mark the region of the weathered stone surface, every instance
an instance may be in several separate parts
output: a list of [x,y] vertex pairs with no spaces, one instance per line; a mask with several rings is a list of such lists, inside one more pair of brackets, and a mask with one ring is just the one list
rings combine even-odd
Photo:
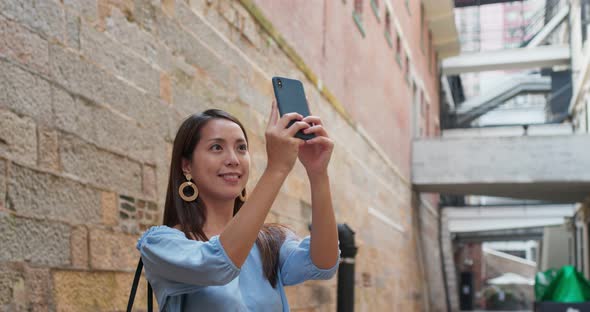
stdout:
[[0,207],[4,207],[5,205],[6,190],[7,170],[7,164],[5,160],[1,159],[0,160]]
[[152,0],[146,1],[135,0],[134,13],[134,18],[142,28],[149,32],[155,33],[156,31],[155,19],[156,11],[159,5],[159,1]]
[[102,223],[106,225],[112,226],[118,224],[118,210],[117,197],[115,193],[111,192],[102,192],[101,195],[102,219]]
[[36,268],[25,266],[25,286],[27,290],[27,294],[29,306],[29,311],[37,311],[41,312],[50,311],[51,295],[51,281],[50,270],[45,268]]
[[33,217],[41,217],[56,220],[60,220],[76,224],[85,223],[100,223],[100,199],[98,191],[71,180],[50,174],[36,171],[12,163],[8,182],[7,199],[7,208],[15,211],[20,214]]
[[135,247],[137,240],[137,236],[124,233],[107,231],[100,229],[90,229],[89,239],[90,245],[90,265],[92,269],[99,270],[133,270],[137,264],[138,254]]
[[66,11],[66,19],[65,24],[66,22],[65,44],[70,47],[79,51],[80,47],[80,36],[81,20],[80,16],[76,15],[70,11]]
[[35,165],[37,161],[37,138],[35,124],[30,118],[22,118],[9,111],[0,109],[0,129],[4,129],[0,133],[0,155],[10,159],[14,159],[20,162],[31,165]]
[[98,0],[63,0],[64,6],[68,9],[73,11],[79,14],[80,16],[88,21],[96,21],[98,18]]
[[176,0],[162,0],[161,2],[161,6],[164,13],[170,17],[174,17],[175,15]]
[[0,108],[8,108],[14,112],[21,115],[29,116],[44,124],[51,125],[53,116],[51,108],[51,99],[49,83],[41,78],[26,71],[19,67],[4,60],[0,60],[0,91]]
[[128,52],[125,46],[116,42],[103,33],[84,23],[81,28],[80,42],[81,40],[81,51],[85,57],[102,66],[106,69],[134,84],[149,94],[155,95],[159,95],[159,72],[136,56]]
[[50,70],[54,80],[75,95],[79,95],[93,102],[102,104],[106,103],[115,111],[134,120],[139,124],[147,128],[154,129],[158,135],[169,137],[169,128],[170,108],[160,103],[159,98],[153,97],[143,92],[106,72],[95,65],[91,64],[72,52],[68,51],[57,45],[50,45]]
[[172,98],[171,83],[170,76],[166,74],[162,73],[161,72],[160,79],[160,98],[165,102],[169,104],[172,104]]
[[37,34],[21,26],[14,22],[8,20],[4,17],[0,16],[0,55],[28,66],[34,70],[44,73],[48,73],[48,45],[46,40],[42,38]]
[[49,296],[50,279],[49,270],[44,268],[33,268],[21,263],[2,263],[0,266],[0,308],[3,311],[49,311]]
[[[127,47],[149,62],[156,62],[158,53],[158,44],[155,40],[154,36],[140,27],[137,23],[128,20],[124,14],[119,10],[113,10],[106,21],[106,32],[111,35],[111,37]],[[135,16],[137,16],[138,9],[149,1],[138,1],[134,7]]]
[[[18,308],[23,309],[22,303],[24,295],[24,275],[21,268],[20,270],[13,264],[4,264],[0,266],[0,307],[7,309],[7,307],[14,309]],[[22,302],[16,302],[20,300]]]
[[0,12],[5,16],[22,24],[39,33],[45,38],[50,37],[56,38],[60,40],[63,38],[64,30],[64,11],[60,4],[53,0],[8,0],[0,2]]
[[44,221],[39,221],[6,215],[0,215],[0,236],[3,240],[2,247],[0,251],[0,261],[27,261],[35,265],[40,265],[52,267],[57,266],[69,265],[70,261],[70,230],[68,225],[60,223]]
[[[133,279],[133,273],[99,272],[88,272],[57,270],[52,272],[52,280],[53,282],[56,311],[77,311],[82,312],[105,311],[116,311],[123,310],[126,306],[129,293]],[[142,277],[139,284],[134,306],[134,309],[146,311],[146,279]],[[154,299],[154,311],[158,310],[156,301]]]
[[154,163],[154,156],[152,151],[159,140],[158,135],[146,131],[137,124],[111,110],[107,107],[96,105],[81,98],[76,98],[59,88],[53,87],[53,104],[56,117],[55,122],[58,128],[75,135],[95,144],[104,149],[128,155],[132,158],[143,161]]
[[48,128],[43,127],[39,127],[37,132],[38,140],[38,165],[43,168],[49,169],[55,171],[59,170],[58,140],[58,134],[56,130]]
[[88,232],[86,226],[79,226],[72,229],[70,240],[71,256],[71,264],[73,268],[86,269],[88,268],[89,261],[88,254],[89,256],[88,245]]
[[212,48],[208,46],[196,36],[183,28],[172,19],[167,17],[163,12],[156,10],[156,20],[158,28],[158,37],[175,52],[180,54],[186,58],[187,62],[200,68],[220,83],[232,83],[235,81],[233,75],[229,66],[225,65],[223,59]]
[[125,157],[110,153],[90,145],[71,135],[65,134],[60,139],[60,157],[64,172],[74,175],[92,184],[107,188],[134,194],[140,194],[142,189],[141,176],[141,167],[139,163],[132,161]]
[[144,195],[148,197],[149,198],[153,198],[157,195],[156,174],[155,168],[153,166],[145,165],[143,166],[142,175],[142,181],[143,191]]

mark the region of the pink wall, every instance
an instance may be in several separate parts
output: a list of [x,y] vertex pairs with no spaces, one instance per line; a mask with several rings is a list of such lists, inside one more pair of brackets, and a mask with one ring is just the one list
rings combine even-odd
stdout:
[[[404,79],[404,68],[400,68],[395,59],[395,35],[392,36],[394,47],[390,48],[384,36],[385,20],[385,6],[383,0],[379,1],[380,22],[374,14],[369,0],[363,1],[363,25],[367,37],[363,38],[352,17],[354,0],[293,1],[255,0],[255,2],[286,40],[297,52],[311,69],[336,96],[346,109],[388,155],[405,176],[409,178],[412,128],[411,120],[412,112],[412,87]],[[438,74],[435,67],[431,74],[428,67],[428,57],[433,57],[428,40],[428,30],[424,27],[424,34],[426,39],[424,53],[420,50],[420,1],[409,1],[411,14],[408,13],[403,0],[392,0],[392,34],[395,34],[394,19],[398,20],[412,56],[413,71],[424,83],[424,92],[430,99],[429,117],[431,133],[438,133],[438,115],[439,109]],[[405,50],[402,59],[402,66],[405,66]]]

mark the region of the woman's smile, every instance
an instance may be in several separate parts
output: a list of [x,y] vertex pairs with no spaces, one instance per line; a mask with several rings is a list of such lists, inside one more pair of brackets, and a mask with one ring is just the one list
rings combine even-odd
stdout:
[[226,183],[233,185],[238,184],[240,180],[241,176],[241,174],[233,172],[229,172],[231,173],[227,173],[219,174],[218,176],[223,179]]

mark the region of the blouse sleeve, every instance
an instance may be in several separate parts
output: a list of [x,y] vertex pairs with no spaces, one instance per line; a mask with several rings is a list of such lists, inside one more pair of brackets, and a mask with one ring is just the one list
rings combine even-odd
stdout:
[[312,261],[310,253],[310,237],[308,236],[301,240],[293,233],[289,232],[287,237],[280,250],[279,259],[279,263],[281,278],[285,286],[293,285],[301,283],[307,280],[325,280],[333,277],[339,265],[339,257],[333,267],[326,269],[319,269]]
[[138,240],[137,248],[140,252],[146,271],[152,277],[180,283],[205,286],[227,284],[239,275],[240,269],[230,260],[217,236],[211,237],[209,241],[204,242],[187,239],[183,232],[166,226],[157,226],[151,228]]

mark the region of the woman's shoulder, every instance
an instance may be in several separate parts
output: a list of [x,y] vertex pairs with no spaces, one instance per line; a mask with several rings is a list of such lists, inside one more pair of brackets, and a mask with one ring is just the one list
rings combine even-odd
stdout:
[[159,225],[155,226],[152,226],[139,237],[136,247],[139,249],[143,244],[147,240],[152,237],[165,236],[182,237],[186,238],[183,232],[178,229],[164,225]]

